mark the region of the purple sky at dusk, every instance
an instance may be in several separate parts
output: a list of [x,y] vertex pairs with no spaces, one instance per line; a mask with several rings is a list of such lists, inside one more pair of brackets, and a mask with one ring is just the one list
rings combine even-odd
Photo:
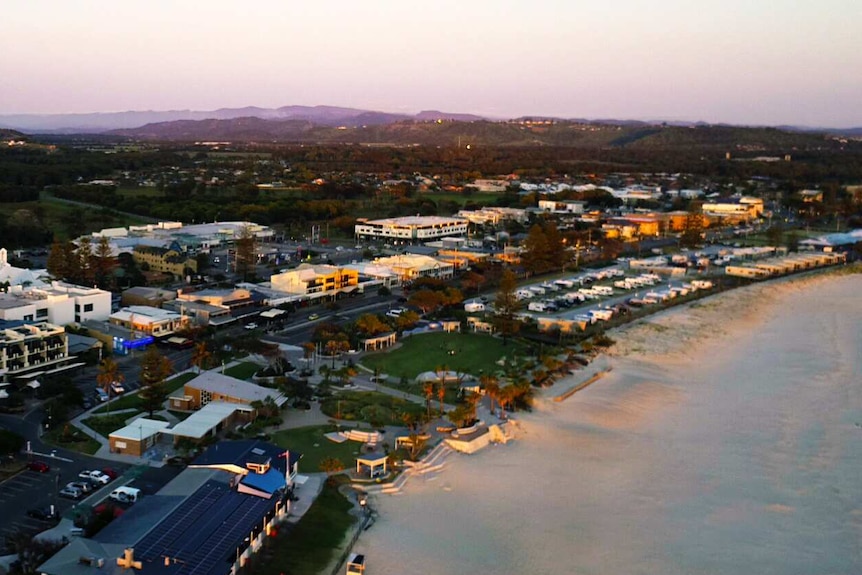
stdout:
[[11,0],[3,5],[0,45],[0,114],[97,112],[323,104],[398,112],[432,109],[506,117],[537,115],[590,118],[690,120],[744,124],[785,124],[834,127],[862,126],[862,2],[856,0],[797,1],[793,0],[567,0],[467,0],[271,1],[243,2],[180,0]]

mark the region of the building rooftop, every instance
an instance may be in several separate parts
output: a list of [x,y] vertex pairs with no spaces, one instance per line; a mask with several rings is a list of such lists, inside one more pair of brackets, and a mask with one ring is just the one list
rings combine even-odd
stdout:
[[133,322],[139,324],[147,324],[174,319],[178,319],[182,316],[175,312],[165,309],[146,306],[129,306],[121,309],[110,316],[111,319],[127,322]]
[[272,397],[277,403],[284,398],[282,394],[276,390],[267,388],[213,371],[202,372],[198,377],[185,384],[189,387],[212,393],[218,393],[250,403],[254,401],[263,401],[268,397]]
[[168,422],[143,418],[139,418],[122,428],[110,433],[110,437],[120,439],[124,439],[142,441],[156,435],[164,430],[169,426]]
[[188,418],[176,424],[173,428],[165,430],[165,432],[177,436],[200,439],[206,436],[224,420],[236,411],[241,410],[251,410],[251,408],[241,404],[218,402],[210,402],[199,410],[191,414]]
[[467,218],[453,217],[431,216],[408,216],[406,217],[386,218],[366,221],[368,222],[358,222],[358,224],[377,225],[406,226],[431,226],[441,224],[464,223],[468,223]]

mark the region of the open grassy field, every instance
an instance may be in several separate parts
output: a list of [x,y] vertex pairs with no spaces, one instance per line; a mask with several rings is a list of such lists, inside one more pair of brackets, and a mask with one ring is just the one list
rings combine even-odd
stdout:
[[324,425],[322,426],[312,426],[278,431],[272,434],[272,442],[281,447],[298,452],[303,455],[300,465],[300,472],[315,473],[320,471],[320,464],[323,459],[329,457],[339,459],[347,469],[355,465],[354,457],[359,454],[361,446],[360,442],[348,441],[339,444],[331,441],[323,435],[338,430],[334,425]]
[[493,205],[504,193],[483,192],[463,193],[441,192],[422,192],[421,197],[429,199],[435,202],[448,201],[453,201],[463,206],[465,203],[474,203],[485,206]]
[[53,232],[58,239],[68,239],[105,228],[133,225],[143,223],[140,221],[105,208],[86,208],[69,204],[43,197],[39,202],[15,202],[2,204],[3,213],[10,216],[21,210],[31,213],[44,227]]
[[85,434],[86,433],[68,423],[68,428],[62,427],[53,429],[44,434],[42,438],[45,442],[55,446],[90,455],[95,454],[101,446],[99,442]]
[[124,197],[163,197],[165,193],[154,187],[119,187],[117,190],[117,195]]
[[261,366],[252,362],[243,362],[229,368],[225,369],[224,374],[237,379],[246,380],[250,380],[255,373],[261,369]]
[[362,359],[362,365],[372,370],[377,369],[391,377],[405,377],[412,379],[422,372],[433,371],[438,368],[466,373],[477,376],[483,373],[492,373],[500,369],[496,362],[504,356],[521,355],[526,351],[523,345],[510,340],[505,347],[502,340],[491,336],[480,334],[441,333],[437,332],[412,336],[401,340],[401,347],[393,351],[373,354]]

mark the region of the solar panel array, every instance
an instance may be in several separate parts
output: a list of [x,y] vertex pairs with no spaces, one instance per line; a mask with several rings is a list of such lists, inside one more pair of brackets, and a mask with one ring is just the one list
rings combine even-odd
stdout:
[[[275,506],[278,498],[268,499],[237,493],[224,484],[216,481],[209,481],[193,494],[172,513],[166,517],[135,546],[135,558],[144,562],[143,573],[169,573],[179,575],[215,575],[227,573],[236,558],[236,551],[253,530],[260,531],[264,519]],[[166,567],[164,563],[164,557],[171,558],[171,565]]]

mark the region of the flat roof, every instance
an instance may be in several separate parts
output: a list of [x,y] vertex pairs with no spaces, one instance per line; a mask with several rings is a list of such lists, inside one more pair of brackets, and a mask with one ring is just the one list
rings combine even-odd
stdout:
[[110,316],[110,318],[122,321],[130,321],[133,319],[138,323],[143,324],[173,319],[178,319],[183,316],[173,311],[147,306],[129,306],[121,309]]
[[184,420],[176,424],[173,428],[164,430],[164,432],[177,436],[201,439],[228,417],[236,411],[241,410],[248,410],[249,408],[241,404],[234,404],[222,402],[211,402]]
[[109,434],[110,438],[124,439],[142,441],[154,436],[163,431],[169,426],[168,422],[143,418],[139,418],[124,427]]
[[377,225],[408,226],[428,226],[438,224],[465,224],[469,222],[466,218],[456,217],[430,216],[408,216],[404,217],[386,218],[381,219],[371,220],[364,222],[357,222],[357,225]]

